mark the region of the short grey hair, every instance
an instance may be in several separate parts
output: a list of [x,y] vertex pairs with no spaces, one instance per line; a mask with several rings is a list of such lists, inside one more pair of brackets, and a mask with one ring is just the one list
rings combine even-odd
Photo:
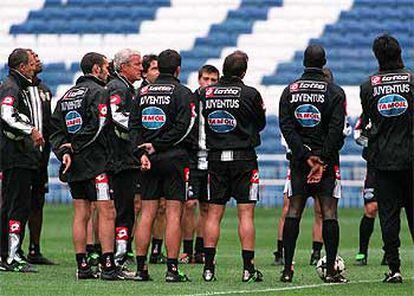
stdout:
[[138,51],[127,48],[125,49],[123,49],[115,54],[113,62],[115,71],[120,71],[121,67],[121,65],[129,62],[132,56],[137,55],[141,56],[140,52]]

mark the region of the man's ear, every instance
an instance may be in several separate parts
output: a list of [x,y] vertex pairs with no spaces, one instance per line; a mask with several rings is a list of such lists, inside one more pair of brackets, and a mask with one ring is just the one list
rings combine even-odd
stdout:
[[178,66],[174,74],[175,77],[179,77],[179,76],[181,72],[181,66]]
[[99,65],[98,64],[94,64],[92,68],[91,74],[96,76],[96,75],[100,74],[100,72],[101,70]]
[[243,79],[245,77],[246,73],[247,72],[244,72],[242,73],[240,78]]

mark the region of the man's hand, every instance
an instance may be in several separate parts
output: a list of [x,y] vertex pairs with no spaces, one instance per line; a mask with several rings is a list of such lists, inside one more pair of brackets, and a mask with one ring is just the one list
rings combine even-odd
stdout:
[[138,148],[143,149],[150,155],[155,153],[155,150],[152,144],[153,143],[145,143],[140,145],[139,144]]
[[143,154],[145,155],[142,155],[140,160],[141,162],[141,171],[147,171],[151,169],[151,163],[147,155]]
[[35,128],[33,128],[31,133],[31,137],[34,143],[34,146],[37,147],[43,147],[45,145],[45,141],[41,133]]
[[310,166],[311,170],[308,175],[307,178],[307,183],[310,184],[316,184],[320,182],[322,178],[325,167],[323,163],[319,157],[315,156],[312,156],[307,159],[307,164]]
[[65,174],[68,170],[70,167],[72,162],[70,154],[67,153],[63,155],[62,163],[66,166],[65,167],[62,173],[63,174]]

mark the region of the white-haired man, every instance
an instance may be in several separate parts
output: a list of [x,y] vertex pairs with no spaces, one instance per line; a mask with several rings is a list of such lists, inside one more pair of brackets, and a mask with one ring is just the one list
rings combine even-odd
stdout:
[[129,140],[128,131],[128,124],[131,104],[135,97],[136,93],[133,83],[141,79],[142,65],[142,61],[140,53],[134,50],[128,49],[124,49],[115,54],[113,61],[114,69],[114,78],[107,85],[110,97],[110,102],[111,120],[108,135],[111,148],[111,159],[110,163],[111,181],[116,210],[115,234],[116,240],[116,247],[115,260],[118,265],[123,264],[126,259],[127,245],[130,240],[135,219],[134,206],[134,194],[139,172],[139,161],[134,156],[132,152],[132,146]]

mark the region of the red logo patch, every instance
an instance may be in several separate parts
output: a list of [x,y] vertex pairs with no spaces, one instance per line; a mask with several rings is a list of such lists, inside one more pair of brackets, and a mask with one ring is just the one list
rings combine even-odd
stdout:
[[108,176],[105,174],[102,174],[98,175],[95,179],[95,184],[105,184],[109,183]]
[[374,86],[382,83],[382,79],[381,76],[372,76],[371,79],[371,84],[374,85]]
[[121,103],[121,97],[118,95],[112,95],[110,98],[110,104],[112,105],[114,105],[112,104],[117,105]]
[[292,84],[291,84],[289,88],[291,92],[294,92],[298,90],[299,89],[299,85],[298,83],[294,83]]
[[213,97],[214,95],[214,89],[216,88],[212,87],[210,87],[206,89],[205,96],[207,98]]
[[335,176],[337,180],[341,180],[341,178],[340,169],[338,165],[335,165],[334,168]]
[[184,167],[184,181],[187,182],[189,181],[190,174],[190,170],[187,166],[185,169]]
[[252,184],[259,184],[259,171],[257,169],[254,169],[253,171],[252,169],[250,182]]
[[15,99],[14,97],[8,96],[4,98],[3,99],[1,104],[4,105],[13,106]]
[[9,223],[9,233],[18,234],[22,233],[21,232],[21,225],[20,221],[14,220],[10,220]]
[[98,105],[99,115],[101,117],[106,117],[107,115],[107,113],[108,109],[106,104],[100,104]]
[[144,95],[148,93],[149,86],[144,86],[146,87],[141,88],[140,93],[140,95]]
[[128,228],[126,227],[116,227],[116,240],[128,240]]

